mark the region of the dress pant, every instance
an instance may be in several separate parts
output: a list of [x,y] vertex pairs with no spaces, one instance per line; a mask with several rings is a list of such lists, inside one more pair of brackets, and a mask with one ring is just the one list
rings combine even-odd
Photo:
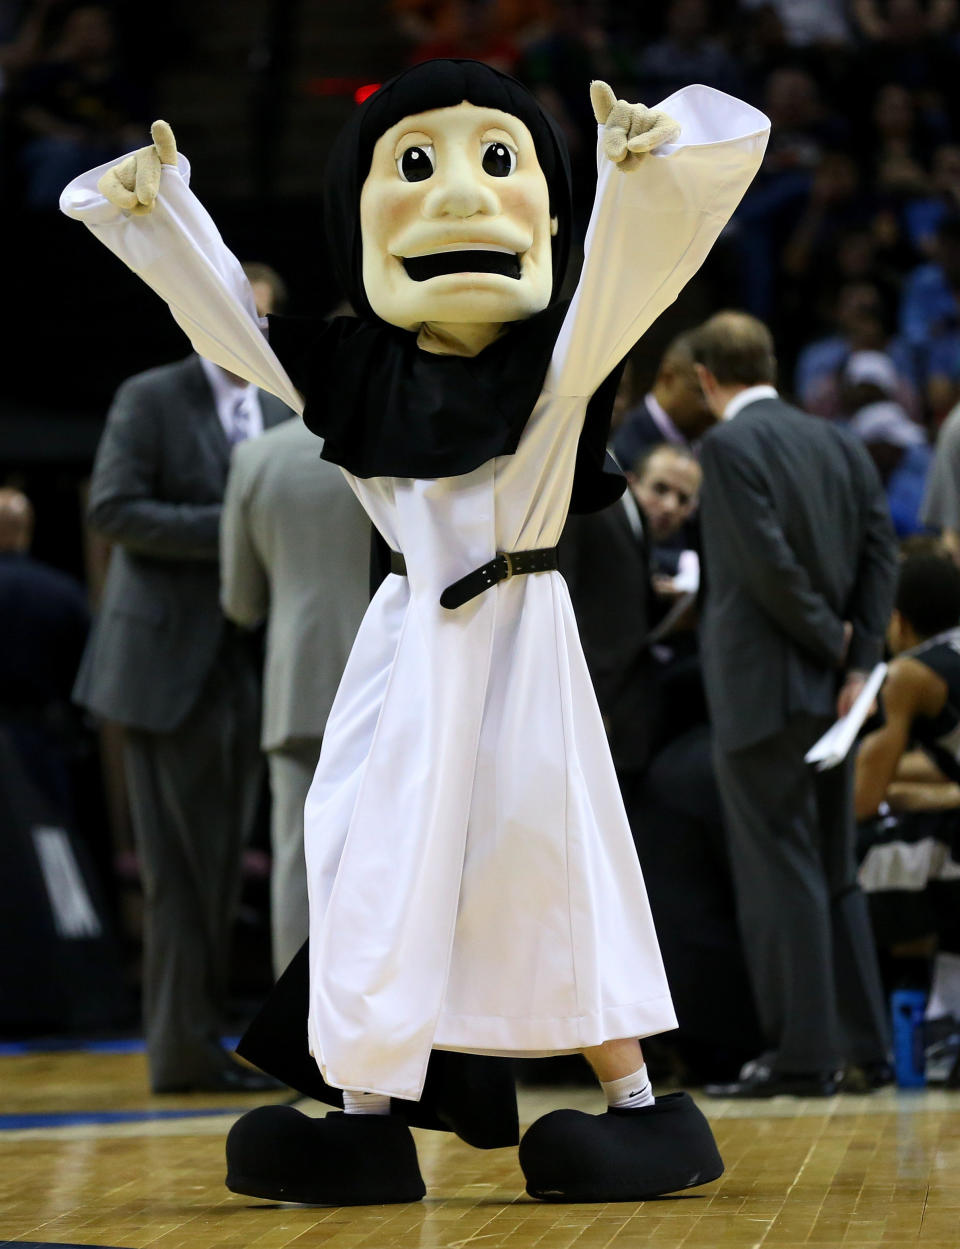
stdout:
[[191,713],[172,733],[156,733],[130,729],[125,735],[124,756],[134,834],[139,855],[144,891],[144,951],[143,1006],[151,1084],[155,1091],[205,1078],[225,1062],[220,1044],[232,929],[240,896],[242,850],[253,828],[263,771],[259,743],[259,668],[252,640],[226,628],[217,656]]
[[852,761],[822,773],[804,763],[804,753],[831,723],[830,718],[801,714],[791,717],[782,731],[748,748],[727,753],[715,745],[716,776],[726,818],[739,926],[761,1025],[775,1069],[791,1073],[833,1071],[848,1062],[883,1061],[889,1050],[884,1002],[866,904],[856,882],[855,839],[851,789]]
[[304,808],[307,794],[315,772],[321,748],[321,738],[307,738],[294,741],[267,753],[272,801],[271,832],[272,851],[271,906],[272,953],[275,978],[279,977],[308,937],[308,902],[304,847]]

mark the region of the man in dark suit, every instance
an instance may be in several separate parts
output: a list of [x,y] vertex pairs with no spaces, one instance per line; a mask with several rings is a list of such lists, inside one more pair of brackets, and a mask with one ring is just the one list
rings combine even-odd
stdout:
[[695,370],[689,334],[681,334],[670,343],[662,357],[652,389],[637,406],[626,412],[612,439],[612,449],[619,463],[625,470],[634,471],[639,461],[653,446],[665,442],[688,448],[695,444],[713,423],[714,418],[706,404]]
[[[151,1084],[154,1091],[243,1091],[276,1086],[274,1082],[233,1060],[220,1044],[230,933],[239,897],[241,852],[255,816],[262,774],[259,747],[260,674],[257,641],[224,620],[219,603],[219,525],[232,445],[292,416],[281,402],[194,355],[127,380],[116,393],[94,464],[88,507],[89,526],[115,543],[99,616],[82,662],[73,697],[92,712],[125,726],[124,757],[132,819],[145,892],[144,1012]],[[275,288],[259,265],[249,276],[262,315],[269,311]]]
[[716,776],[726,816],[739,920],[750,976],[768,1049],[734,1084],[709,1090],[727,1096],[828,1095],[836,1090],[836,1070],[852,1063],[877,1084],[887,1077],[887,1038],[884,1007],[865,903],[856,886],[850,767],[817,773],[804,762],[804,754],[862,687],[865,673],[879,658],[895,590],[896,554],[882,486],[865,450],[843,432],[780,401],[774,386],[776,364],[770,331],[751,316],[729,312],[712,317],[694,333],[693,348],[704,393],[719,422],[703,440],[702,534],[707,589],[702,614],[701,653],[713,728]]
[[655,587],[653,558],[657,542],[668,542],[678,534],[696,509],[701,474],[698,464],[688,451],[662,442],[645,455],[638,475],[630,475],[630,487],[616,503],[598,513],[569,516],[559,546],[560,569],[568,584],[582,642],[629,812],[631,791],[659,742],[662,693],[671,654],[664,647],[655,653],[650,646],[650,633],[671,607],[675,597],[660,598]]

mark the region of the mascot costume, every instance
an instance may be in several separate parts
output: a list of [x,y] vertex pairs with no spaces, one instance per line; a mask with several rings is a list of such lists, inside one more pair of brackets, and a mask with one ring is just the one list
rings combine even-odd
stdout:
[[300,1091],[345,1108],[314,1120],[287,1106],[260,1107],[238,1120],[227,1141],[229,1187],[262,1198],[337,1205],[413,1201],[425,1195],[410,1125],[452,1130],[479,1148],[517,1144],[517,1111],[508,1058],[584,1052],[608,1095],[605,1115],[558,1110],[531,1125],[519,1146],[529,1194],[558,1201],[638,1200],[716,1179],[723,1167],[707,1122],[684,1092],[653,1099],[637,1039],[677,1026],[639,867],[556,549],[569,510],[598,510],[624,489],[604,458],[612,395],[625,354],[698,269],[760,166],[770,123],[757,110],[705,86],[682,89],[654,111],[618,100],[603,82],[590,88],[599,127],[598,183],[580,280],[570,303],[559,301],[571,234],[569,164],[560,131],[521,84],[478,62],[434,60],[401,73],[358,107],[330,154],[325,210],[331,253],[355,318],[259,321],[242,271],[189,186],[189,166],[166,123],[155,123],[152,145],[72,182],[60,203],[165,299],[198,353],[279,396],[323,439],[322,455],[342,468],[384,544],[385,576],[362,623],[329,720],[305,815],[311,938],[246,1036],[240,1051]]

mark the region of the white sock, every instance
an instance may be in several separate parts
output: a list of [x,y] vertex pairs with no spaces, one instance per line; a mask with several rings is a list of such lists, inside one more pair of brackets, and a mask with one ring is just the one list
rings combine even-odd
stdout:
[[616,1080],[601,1083],[609,1107],[633,1109],[654,1104],[655,1100],[645,1062],[636,1072]]
[[357,1091],[343,1090],[344,1112],[348,1114],[390,1115],[390,1096]]

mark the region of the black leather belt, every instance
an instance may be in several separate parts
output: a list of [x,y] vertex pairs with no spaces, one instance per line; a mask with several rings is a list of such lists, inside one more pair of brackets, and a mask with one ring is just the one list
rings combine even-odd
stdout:
[[[531,550],[498,554],[494,559],[479,567],[450,585],[442,593],[440,603],[446,609],[456,609],[492,586],[513,576],[556,570],[558,566],[557,548],[542,548]],[[403,554],[390,550],[390,572],[403,576],[408,575]]]

